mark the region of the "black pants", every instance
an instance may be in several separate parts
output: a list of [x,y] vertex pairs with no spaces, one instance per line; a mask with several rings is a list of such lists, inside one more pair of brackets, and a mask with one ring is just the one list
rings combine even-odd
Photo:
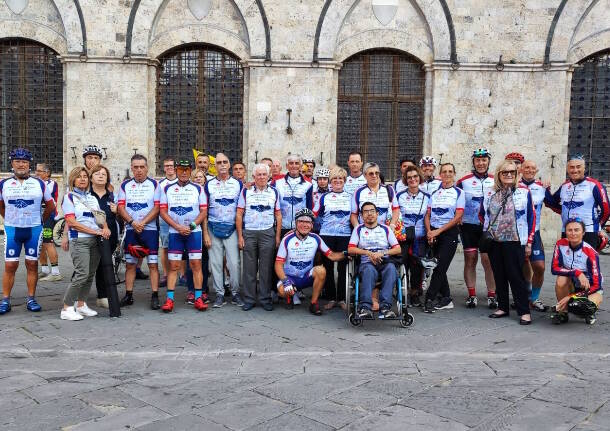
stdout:
[[[444,297],[450,297],[450,290],[447,276],[447,272],[456,252],[458,240],[458,228],[455,226],[436,237],[436,241],[433,247],[434,256],[438,259],[438,263],[432,274],[429,287],[426,294],[426,300],[430,300],[434,301],[439,293]],[[431,230],[437,230],[433,226]]]
[[[339,301],[345,301],[345,290],[346,278],[345,276],[347,260],[343,260],[337,263],[338,267],[338,276],[337,283],[335,283],[334,274],[334,267],[335,263],[326,257],[323,257],[323,264],[326,270],[326,279],[323,294],[323,299]],[[325,236],[327,235],[321,237],[328,247],[333,251],[340,252],[347,250],[350,237],[346,236]]]
[[404,265],[407,273],[408,293],[410,295],[415,295],[420,296],[423,292],[422,286],[423,276],[423,269],[419,261],[418,256],[413,255],[412,244],[406,242],[400,242],[402,257],[402,262]]
[[507,313],[509,312],[509,294],[508,289],[510,285],[517,312],[520,316],[526,314],[530,314],[528,295],[528,290],[522,269],[525,261],[525,247],[521,245],[519,241],[501,242],[494,241],[490,250],[489,256],[496,286],[496,293],[499,309]]
[[[101,259],[95,274],[95,279],[97,294],[97,298],[99,299],[108,297],[107,289],[107,285],[111,283],[115,283],[115,280],[105,280],[104,276],[104,272],[102,268]],[[118,244],[117,235],[112,235],[110,239],[110,246],[113,254]]]

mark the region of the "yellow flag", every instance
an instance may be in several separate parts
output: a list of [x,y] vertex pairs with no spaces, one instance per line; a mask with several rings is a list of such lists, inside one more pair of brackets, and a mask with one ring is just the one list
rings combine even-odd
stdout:
[[[216,176],[217,172],[215,164],[215,157],[214,157],[210,155],[208,156],[209,160],[208,174],[211,175]],[[203,151],[200,151],[194,148],[192,149],[195,162],[199,155],[205,155]]]

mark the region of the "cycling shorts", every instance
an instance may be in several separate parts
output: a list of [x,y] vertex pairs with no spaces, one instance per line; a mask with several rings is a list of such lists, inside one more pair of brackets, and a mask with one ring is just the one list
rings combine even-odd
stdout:
[[22,248],[25,248],[25,259],[36,261],[38,260],[42,239],[42,225],[24,228],[8,226],[5,225],[5,262],[17,262],[19,261]]
[[483,232],[483,228],[482,225],[468,224],[465,223],[460,226],[460,233],[462,245],[465,252],[472,251],[478,251],[479,242]]
[[191,232],[188,236],[184,236],[178,233],[169,232],[168,259],[177,261],[182,260],[184,250],[188,253],[189,260],[202,260],[202,234],[201,230],[196,232]]
[[126,262],[130,264],[137,264],[138,258],[131,256],[128,251],[128,245],[140,245],[150,250],[147,259],[148,264],[158,264],[158,259],[159,237],[157,231],[153,230],[143,230],[142,233],[138,234],[132,229],[128,229],[125,234],[124,247]]
[[534,237],[532,244],[532,252],[529,258],[529,262],[540,261],[545,261],[544,246],[541,238],[540,231],[536,231]]

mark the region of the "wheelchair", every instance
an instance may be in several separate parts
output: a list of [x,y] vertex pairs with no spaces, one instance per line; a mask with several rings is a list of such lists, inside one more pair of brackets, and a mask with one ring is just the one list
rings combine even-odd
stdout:
[[[377,320],[377,312],[373,312],[373,318],[360,318],[357,313],[359,302],[359,292],[360,282],[358,269],[359,269],[360,258],[357,256],[352,256],[346,266],[346,311],[348,319],[351,325],[358,326],[362,324],[364,320]],[[395,265],[398,273],[396,285],[393,290],[393,299],[396,303],[396,317],[392,318],[385,318],[382,320],[398,320],[403,329],[410,326],[414,323],[414,316],[408,312],[407,299],[407,273],[404,265],[400,259],[391,258],[391,262]]]

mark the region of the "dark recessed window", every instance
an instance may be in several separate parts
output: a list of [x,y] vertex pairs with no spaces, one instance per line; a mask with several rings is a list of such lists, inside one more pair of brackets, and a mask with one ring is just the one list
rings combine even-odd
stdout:
[[354,55],[345,61],[339,75],[338,114],[337,145],[336,154],[338,164],[345,165],[350,150],[358,150],[362,152],[365,160],[377,163],[388,181],[398,176],[398,162],[405,157],[421,157],[423,142],[425,84],[425,73],[419,60],[409,55],[391,50],[371,50]]
[[58,54],[49,48],[36,42],[24,39],[0,39],[0,172],[10,172],[9,152],[16,147],[28,148],[33,154],[35,163],[40,162],[48,163],[54,173],[61,173],[63,169],[63,74],[62,65]]
[[190,45],[180,47],[161,56],[158,72],[156,107],[156,153],[157,171],[162,173],[162,161],[167,156],[192,159],[192,148],[203,150],[206,154],[225,153],[231,161],[242,160],[243,144],[243,107],[244,73],[238,58],[219,48],[206,45]]

